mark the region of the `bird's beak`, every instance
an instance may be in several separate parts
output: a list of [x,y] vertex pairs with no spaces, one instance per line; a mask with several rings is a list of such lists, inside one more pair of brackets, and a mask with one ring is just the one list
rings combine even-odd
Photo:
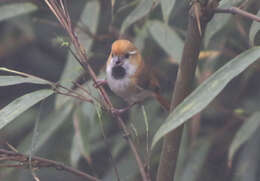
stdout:
[[115,66],[120,66],[124,63],[123,62],[122,58],[118,56],[114,56],[113,58],[112,56],[112,64]]

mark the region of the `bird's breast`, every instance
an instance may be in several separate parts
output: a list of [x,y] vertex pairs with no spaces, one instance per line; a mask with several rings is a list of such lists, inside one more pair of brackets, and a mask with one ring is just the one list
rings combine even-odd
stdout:
[[123,78],[114,77],[112,73],[107,76],[107,81],[110,88],[114,93],[122,97],[124,97],[128,95],[132,90],[131,81],[130,77],[126,76],[122,77]]
[[126,63],[122,66],[107,66],[106,71],[107,75],[107,79],[108,85],[113,92],[117,95],[121,97],[126,101],[129,103],[132,103],[141,101],[147,97],[151,96],[151,92],[150,91],[146,91],[137,86],[133,80],[133,76],[134,77],[137,70],[137,67],[138,66]]

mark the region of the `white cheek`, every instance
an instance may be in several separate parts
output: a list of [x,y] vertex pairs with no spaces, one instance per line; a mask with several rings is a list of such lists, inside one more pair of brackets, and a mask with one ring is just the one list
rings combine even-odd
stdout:
[[111,75],[112,71],[112,67],[110,63],[109,65],[106,66],[106,73],[107,75]]
[[125,68],[127,76],[130,76],[134,75],[137,69],[137,66],[135,65],[129,64],[131,63],[127,60],[124,64],[123,67]]
[[118,95],[124,98],[125,96],[129,96],[129,89],[131,86],[131,76],[133,76],[136,71],[137,67],[130,64],[128,60],[126,60],[122,66],[124,67],[126,71],[126,75],[121,79],[114,79],[112,75],[112,71],[113,65],[108,65],[106,68],[107,78],[108,84],[111,90],[117,94]]

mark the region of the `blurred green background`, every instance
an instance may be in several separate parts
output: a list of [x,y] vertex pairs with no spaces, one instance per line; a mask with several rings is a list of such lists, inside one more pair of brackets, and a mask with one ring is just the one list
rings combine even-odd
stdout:
[[[61,95],[54,94],[42,100],[18,116],[0,129],[0,148],[7,148],[6,143],[13,145],[19,152],[43,157],[59,161],[72,166],[104,180],[116,180],[113,165],[117,167],[121,180],[140,180],[139,171],[132,153],[124,139],[116,121],[107,113],[94,105]],[[259,82],[260,70],[260,64],[257,62],[250,66],[241,74],[230,82],[226,88],[201,112],[196,115],[185,126],[185,132],[182,149],[180,153],[176,180],[225,181],[234,180],[259,181],[260,157],[260,134],[259,130],[260,120],[260,86]],[[91,65],[100,78],[104,78],[105,64],[113,41],[120,38],[126,38],[134,42],[141,52],[146,62],[150,64],[155,69],[161,83],[162,94],[170,100],[172,94],[178,66],[182,53],[190,4],[189,0],[163,0],[159,1],[141,0],[113,0],[109,1],[95,0],[68,0],[67,4],[72,21],[80,41],[85,47]],[[67,87],[74,89],[73,81],[80,83],[96,97],[100,98],[93,86],[90,77],[76,61],[66,45],[69,41],[68,36],[54,16],[43,1],[4,0],[0,4],[0,66],[34,75],[54,82],[58,82]],[[255,23],[243,17],[226,14],[218,14],[209,23],[205,36],[194,83],[194,88],[206,79],[227,62],[244,51],[260,44],[259,23]],[[123,116],[143,160],[150,164],[150,173],[154,181],[160,155],[161,142],[151,151],[150,146],[155,133],[167,117],[167,113],[153,100],[149,100],[144,103],[144,107],[136,106]],[[8,86],[0,86],[0,115],[4,107],[19,97],[32,92],[45,89],[50,87],[45,85],[26,83]],[[33,180],[30,169],[0,168],[0,180],[11,181]],[[41,168],[35,172],[41,180],[84,180],[71,174],[51,168]],[[223,0],[219,6],[225,8],[242,5],[243,9],[251,13],[259,15],[260,2],[256,0],[241,1],[227,1]],[[126,105],[121,99],[117,97],[106,87],[115,107],[122,107]],[[148,127],[145,121],[144,113],[147,113]],[[1,76],[12,74],[0,71]]]

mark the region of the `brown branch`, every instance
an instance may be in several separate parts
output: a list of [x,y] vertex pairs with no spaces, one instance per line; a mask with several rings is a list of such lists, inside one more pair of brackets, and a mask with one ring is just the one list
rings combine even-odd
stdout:
[[[76,51],[76,53],[78,57],[78,61],[82,66],[90,75],[95,84],[97,83],[97,77],[91,66],[88,63],[88,59],[84,48],[80,43],[72,27],[69,15],[68,16],[67,10],[63,11],[63,5],[62,0],[59,1],[60,5],[58,5],[57,1],[49,0],[45,0],[46,3],[50,9],[54,14],[57,18],[63,27],[67,32],[68,33]],[[130,146],[131,149],[134,155],[142,177],[143,181],[149,181],[144,168],[144,164],[143,164],[141,159],[133,142],[130,137],[130,133],[127,128],[123,120],[120,115],[116,114],[113,114],[122,130],[124,133],[124,137]],[[106,92],[102,86],[101,86],[96,89],[98,89],[106,104],[105,107],[112,113],[113,108],[114,109],[112,104]]]
[[227,9],[221,8],[217,8],[213,11],[216,13],[226,13],[235,15],[239,15],[252,20],[255,21],[260,22],[260,17],[248,12],[236,7],[233,7],[229,8],[225,8]]
[[[182,56],[181,62],[179,66],[178,72],[171,103],[171,110],[175,109],[190,93],[192,90],[193,80],[195,76],[195,72],[196,68],[201,45],[202,39],[205,31],[206,25],[213,15],[211,9],[212,5],[209,3],[207,7],[202,6],[199,2],[195,1],[192,6],[189,13],[188,18],[188,26],[187,33]],[[157,176],[157,181],[173,181],[176,168],[177,161],[180,145],[183,129],[183,124],[181,126],[167,134],[163,140],[163,144]],[[197,15],[200,15],[199,19],[200,24],[198,27]],[[216,0],[216,2],[210,1],[217,4]],[[196,11],[200,10],[200,12]]]
[[29,165],[31,164],[31,167],[34,168],[45,168],[50,167],[60,170],[68,172],[77,176],[79,176],[88,180],[93,181],[101,181],[101,180],[88,174],[73,168],[65,165],[62,163],[47,159],[35,156],[32,156],[31,159],[31,163],[28,162],[30,162],[29,156],[19,153],[11,151],[6,150],[4,149],[0,149],[0,158],[3,158],[3,160],[10,161],[15,161],[19,163],[15,164],[1,164],[0,167],[6,167],[25,168],[30,168]]

